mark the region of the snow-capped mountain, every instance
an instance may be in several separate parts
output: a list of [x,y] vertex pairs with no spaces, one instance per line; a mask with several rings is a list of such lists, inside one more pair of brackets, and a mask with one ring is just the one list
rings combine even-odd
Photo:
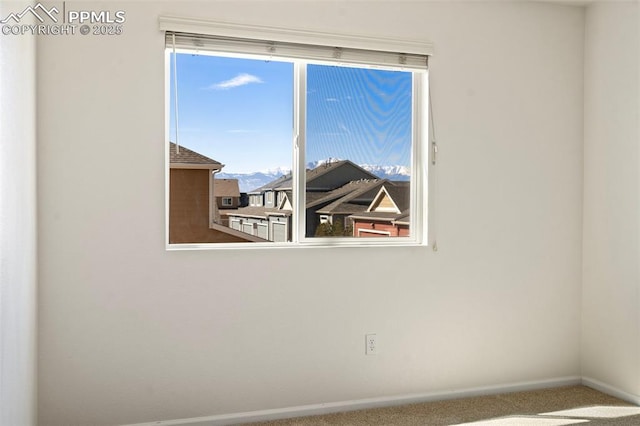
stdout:
[[[290,173],[290,169],[283,167],[252,173],[225,173],[223,172],[216,174],[216,178],[223,179],[238,179],[240,190],[242,192],[248,192],[258,188],[274,180]],[[366,165],[359,166],[382,179],[396,180],[401,181],[408,181],[410,178],[410,169],[404,166],[386,166]],[[340,161],[338,159],[329,159],[306,163],[307,169],[313,169],[328,162]]]
[[[406,181],[410,179],[410,169],[405,166],[394,165],[388,166],[380,166],[376,165],[360,164],[359,166],[382,179],[397,180]],[[341,160],[333,158],[323,160],[319,160],[314,162],[310,162],[306,164],[307,169],[313,169],[329,162],[341,161]]]
[[265,172],[243,173],[225,173],[223,172],[216,174],[215,179],[236,179],[238,180],[240,192],[249,192],[266,184],[288,173],[283,173],[280,171],[263,171]]
[[359,165],[364,169],[377,176],[382,179],[385,179],[401,181],[406,181],[410,180],[410,171],[409,167],[396,165],[397,166],[387,166],[365,165]]

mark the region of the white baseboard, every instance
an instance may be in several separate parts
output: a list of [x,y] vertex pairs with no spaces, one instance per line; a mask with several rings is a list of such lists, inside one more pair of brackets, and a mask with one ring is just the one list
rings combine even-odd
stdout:
[[629,393],[616,388],[612,386],[592,378],[586,377],[582,377],[582,384],[604,393],[614,396],[618,398],[637,405],[640,405],[640,396]]
[[571,376],[544,380],[514,383],[447,391],[401,395],[316,404],[283,408],[191,418],[132,424],[121,426],[219,426],[282,419],[295,417],[325,414],[416,403],[488,395],[503,393],[524,391],[583,384],[583,379],[578,376]]

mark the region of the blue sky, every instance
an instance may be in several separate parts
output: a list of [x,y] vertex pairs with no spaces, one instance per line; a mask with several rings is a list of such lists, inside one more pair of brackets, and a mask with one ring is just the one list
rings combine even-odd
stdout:
[[[293,63],[187,54],[177,54],[178,79],[179,143],[225,164],[224,173],[246,173],[282,167],[291,169],[293,114]],[[317,65],[307,65],[307,137],[306,162],[335,158],[348,159],[359,164],[410,166],[411,134],[411,73]],[[171,78],[171,108],[170,139],[175,142],[174,94],[172,73]]]

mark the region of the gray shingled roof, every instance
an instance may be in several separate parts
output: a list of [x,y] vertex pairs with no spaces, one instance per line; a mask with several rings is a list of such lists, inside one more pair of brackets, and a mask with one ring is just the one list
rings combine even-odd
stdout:
[[352,214],[358,212],[364,212],[368,208],[370,201],[366,204],[358,203],[355,202],[359,197],[371,191],[377,191],[370,196],[372,200],[381,186],[389,181],[378,179],[366,180],[352,181],[333,191],[331,191],[323,198],[314,202],[314,206],[333,199],[335,200],[316,212],[318,213],[325,214]]
[[288,175],[284,175],[258,188],[252,190],[247,193],[252,194],[256,194],[264,192],[264,191],[277,189],[282,190],[292,189],[292,177],[291,173],[286,174]]
[[408,184],[404,182],[396,182],[395,186],[392,181],[392,185],[386,184],[383,186],[396,205],[401,212],[402,213],[390,212],[368,212],[364,211],[360,212],[355,212],[351,217],[359,219],[380,220],[391,221],[401,223],[409,223],[410,219],[409,213],[410,199],[410,188]]
[[180,144],[179,151],[176,147],[176,143],[170,142],[170,163],[174,164],[178,163],[183,164],[205,165],[220,166],[224,166],[219,162],[217,161],[191,150],[181,145]]
[[[347,164],[350,164],[362,170],[363,174],[369,174],[371,179],[377,179],[378,177],[362,168],[349,160],[342,160],[334,162],[322,164],[313,169],[306,171],[306,182],[307,186],[316,179],[335,169],[340,166]],[[290,173],[279,178],[249,192],[250,193],[259,193],[268,190],[288,190],[292,189],[292,174]]]
[[385,189],[400,211],[404,211],[408,209],[410,205],[410,189],[408,185],[385,185]]
[[238,179],[220,179],[216,178],[214,181],[214,193],[216,197],[240,197],[240,195]]
[[410,223],[410,215],[408,210],[404,211],[403,211],[400,216],[396,217],[394,220],[394,222],[401,224],[405,224],[409,225]]

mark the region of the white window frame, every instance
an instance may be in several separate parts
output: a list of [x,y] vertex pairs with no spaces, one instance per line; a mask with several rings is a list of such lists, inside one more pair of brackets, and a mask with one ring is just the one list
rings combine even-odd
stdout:
[[233,204],[233,198],[224,196],[225,197],[221,197],[221,205],[227,207],[232,206]]
[[[308,60],[290,60],[294,65],[294,139],[292,144],[293,160],[293,184],[294,192],[292,224],[292,241],[283,243],[210,243],[168,244],[169,202],[168,198],[169,188],[168,175],[165,180],[166,202],[166,233],[167,249],[269,248],[274,247],[316,247],[341,245],[362,247],[369,246],[429,246],[430,217],[427,212],[433,197],[428,189],[432,172],[431,162],[435,163],[435,154],[432,150],[429,138],[429,68],[419,71],[412,69],[412,94],[412,154],[410,190],[411,208],[411,236],[386,239],[365,239],[350,237],[339,238],[305,237],[305,187],[303,183],[305,175],[304,160],[305,145],[306,81],[306,63],[323,63],[322,60]],[[360,49],[384,52],[400,52],[431,56],[434,48],[429,42],[328,33],[211,21],[167,16],[159,18],[159,29],[168,32],[207,36],[279,42],[328,47],[337,46],[347,49]],[[171,53],[167,47],[165,51],[165,100],[165,141],[168,148],[170,137],[169,72]],[[256,59],[256,55],[229,52],[215,52],[215,56],[232,56]],[[192,49],[175,49],[176,53],[195,52],[207,54],[203,51],[198,51],[197,35]],[[392,66],[372,64],[374,68],[399,69],[398,65]],[[361,62],[351,66],[366,67]],[[263,58],[270,59],[269,54],[264,54]],[[168,149],[166,162],[168,170]],[[348,57],[344,62],[349,63]]]

